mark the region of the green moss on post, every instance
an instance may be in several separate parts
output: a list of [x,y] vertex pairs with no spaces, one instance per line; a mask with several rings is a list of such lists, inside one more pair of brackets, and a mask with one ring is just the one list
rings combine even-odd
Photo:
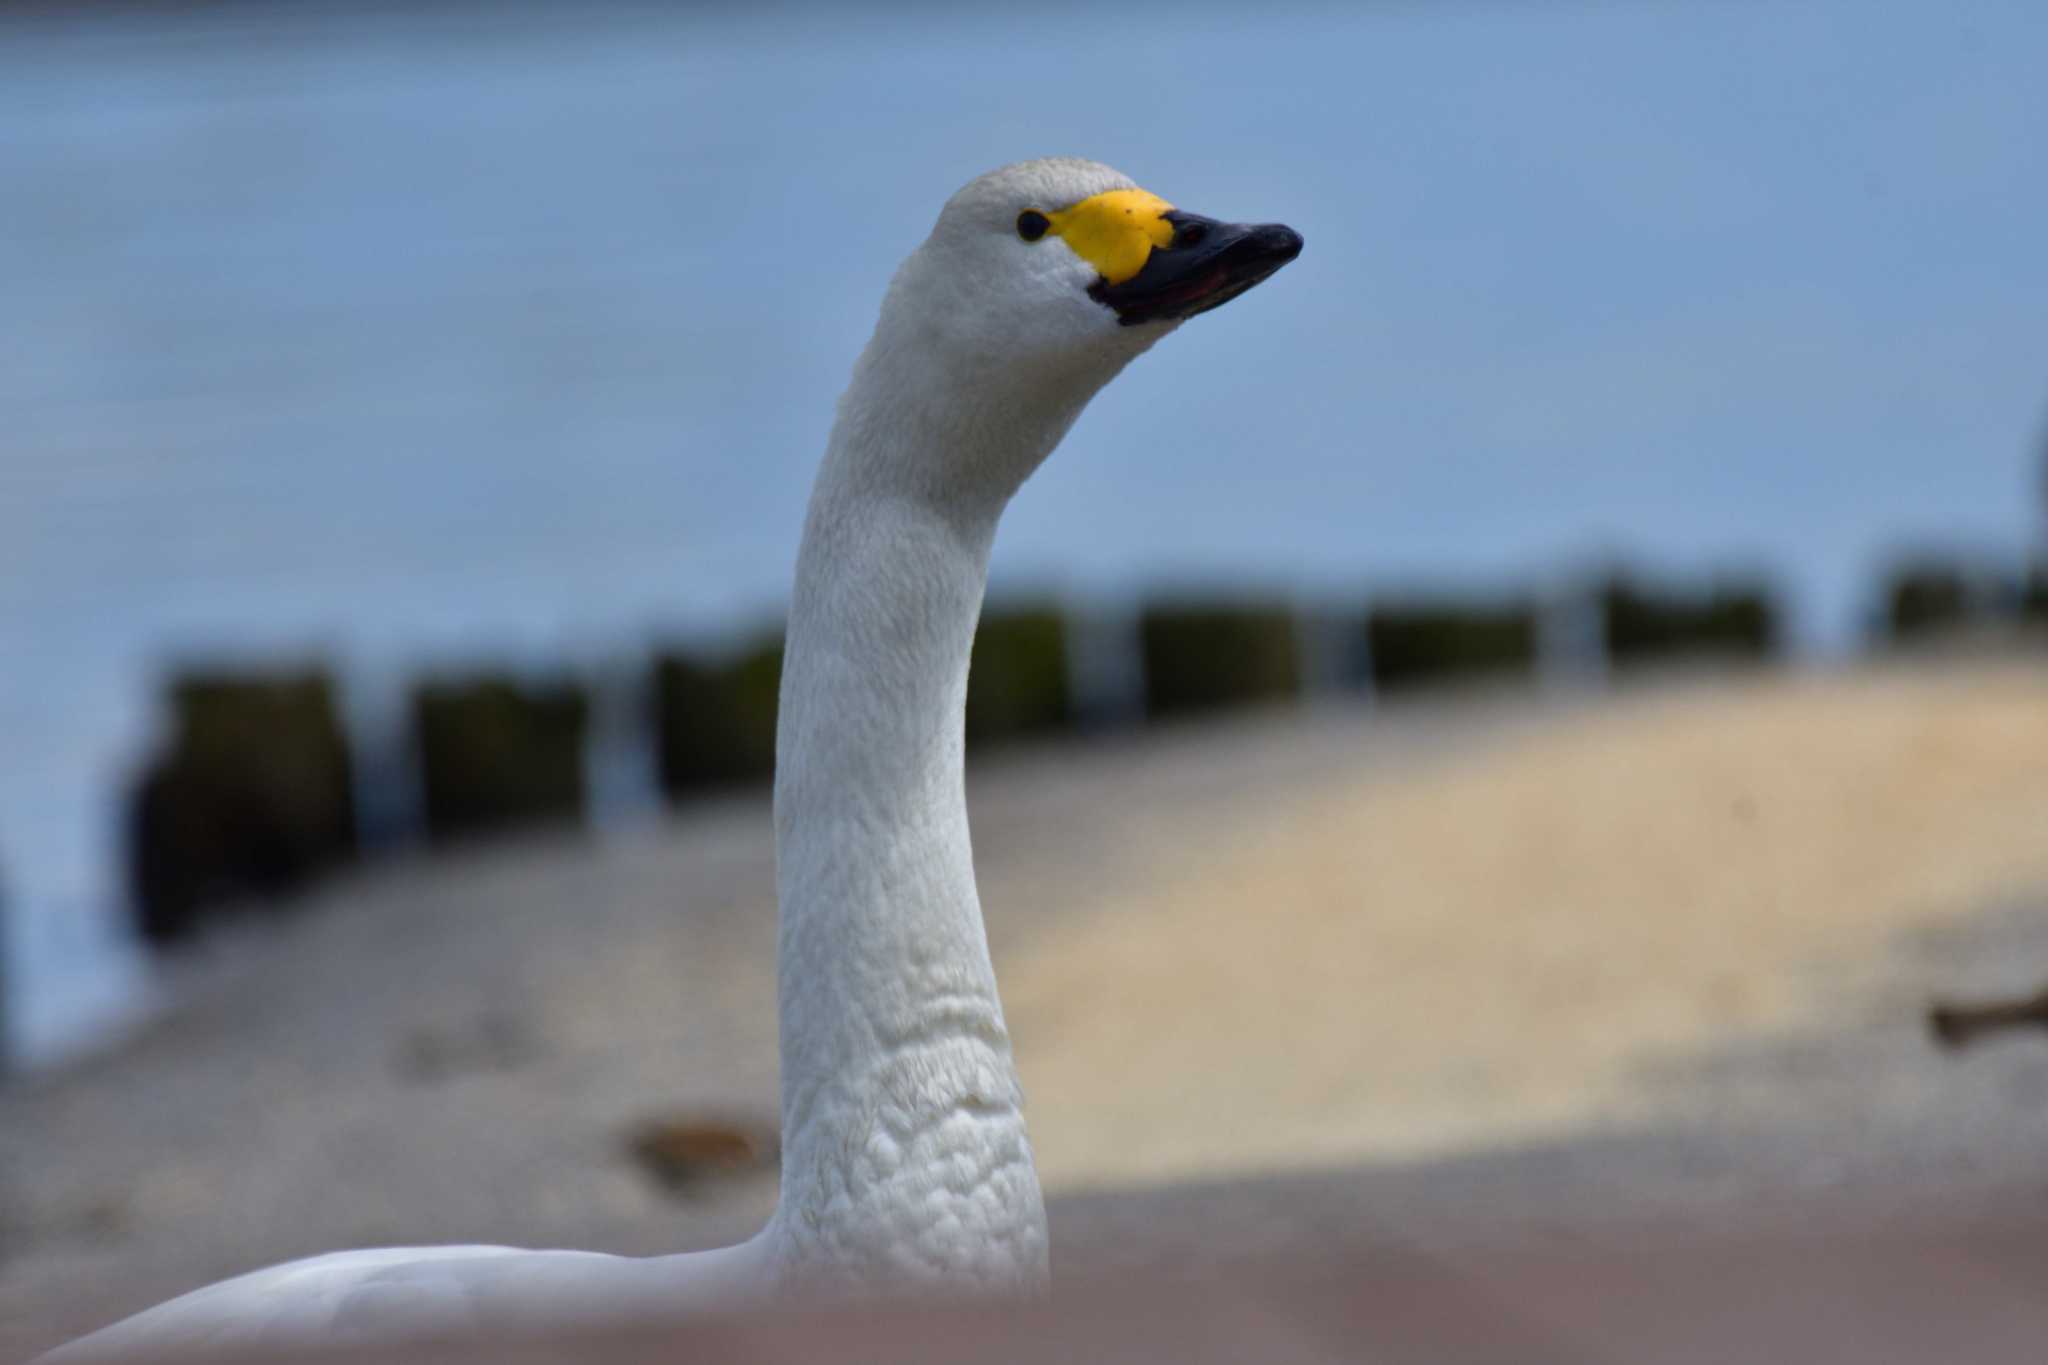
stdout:
[[2021,584],[2019,599],[2019,610],[2022,620],[2035,626],[2048,625],[2048,560],[2040,560],[2029,565]]
[[413,705],[428,836],[438,842],[533,825],[581,821],[585,807],[584,751],[590,704],[582,689],[565,682],[529,687],[500,677],[457,683],[429,683],[416,688]]
[[138,927],[146,940],[161,944],[183,938],[196,928],[210,907],[237,900],[278,897],[299,889],[323,870],[351,858],[356,846],[351,764],[330,679],[318,672],[273,677],[191,673],[172,685],[173,736],[168,749],[145,768],[131,794],[129,812],[129,880]]
[[712,790],[763,781],[772,775],[782,652],[780,637],[762,643],[730,662],[710,662],[674,654],[657,659],[653,700],[660,786],[671,801]]
[[1145,680],[1145,706],[1148,719],[1202,712],[1298,696],[1300,688],[1300,663],[1293,614],[1286,606],[1263,604],[1176,604],[1147,606],[1139,624]]
[[1488,677],[1532,674],[1536,665],[1538,632],[1535,612],[1527,603],[1490,606],[1460,605],[1445,601],[1423,601],[1374,608],[1366,624],[1373,685],[1377,691],[1389,692]]
[[1695,657],[1749,661],[1764,661],[1776,652],[1778,641],[1777,613],[1768,590],[1761,585],[1744,583],[1717,586],[1703,593],[1658,591],[1616,576],[1602,590],[1605,642],[1610,662],[1617,667]]
[[1013,606],[984,611],[973,643],[966,708],[966,743],[975,748],[1066,728],[1073,723],[1066,624],[1057,608]]
[[1969,625],[1977,614],[1969,576],[1960,566],[1931,559],[1919,559],[1900,565],[1890,574],[1885,593],[1885,633],[1891,642],[1900,643],[1953,631]]

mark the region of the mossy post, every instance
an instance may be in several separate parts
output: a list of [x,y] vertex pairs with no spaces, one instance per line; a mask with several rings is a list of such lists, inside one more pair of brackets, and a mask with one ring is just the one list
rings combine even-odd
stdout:
[[1004,604],[983,610],[972,647],[965,721],[967,746],[977,748],[1069,728],[1074,720],[1067,624],[1057,608],[1048,604]]
[[192,673],[177,680],[169,691],[174,730],[168,747],[140,773],[129,802],[129,880],[138,929],[152,943],[170,943],[193,932],[209,908],[240,899],[273,900],[302,887],[320,872],[353,856],[356,845],[351,763],[330,677],[318,671],[281,676]]
[[1300,661],[1293,614],[1288,606],[1271,603],[1208,603],[1175,602],[1149,605],[1139,620],[1147,716],[1154,719],[1295,698],[1300,692]]
[[565,680],[533,685],[502,677],[484,677],[461,682],[427,683],[415,688],[413,710],[428,836],[435,843],[529,826],[580,823],[586,809],[585,745],[590,703],[581,688]]
[[2042,557],[2029,564],[2022,579],[2019,597],[2019,612],[2023,622],[2036,629],[2048,626],[2048,557]]
[[1977,621],[1983,610],[1969,573],[1961,565],[1924,555],[1895,566],[1885,585],[1884,630],[1889,643],[1904,644],[1961,631]]
[[1651,587],[1616,574],[1603,587],[1604,636],[1609,662],[1616,668],[1689,659],[1761,663],[1775,655],[1779,644],[1778,612],[1769,590],[1759,582],[1731,581],[1693,592]]
[[1525,678],[1534,675],[1538,651],[1538,624],[1536,610],[1528,603],[1461,603],[1438,597],[1385,604],[1373,608],[1366,623],[1374,689],[1384,694],[1491,678]]
[[652,699],[659,785],[668,800],[677,801],[706,792],[766,781],[772,775],[782,654],[779,632],[724,662],[674,653],[656,660]]

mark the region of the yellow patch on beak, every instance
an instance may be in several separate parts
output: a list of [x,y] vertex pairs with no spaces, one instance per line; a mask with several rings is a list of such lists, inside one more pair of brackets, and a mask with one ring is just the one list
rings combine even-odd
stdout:
[[1154,247],[1166,247],[1173,240],[1174,228],[1164,217],[1174,206],[1157,196],[1139,188],[1105,192],[1078,202],[1066,210],[1045,213],[1052,234],[1059,235],[1076,254],[1093,266],[1110,285],[1120,284],[1140,273]]

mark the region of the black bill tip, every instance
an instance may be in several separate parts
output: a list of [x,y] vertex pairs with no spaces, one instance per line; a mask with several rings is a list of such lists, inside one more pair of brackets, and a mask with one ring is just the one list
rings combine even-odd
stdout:
[[1299,233],[1283,224],[1229,224],[1176,210],[1165,217],[1176,228],[1171,244],[1154,250],[1138,274],[1116,285],[1098,279],[1090,295],[1116,312],[1122,325],[1181,320],[1216,308],[1259,284],[1300,254],[1304,241]]

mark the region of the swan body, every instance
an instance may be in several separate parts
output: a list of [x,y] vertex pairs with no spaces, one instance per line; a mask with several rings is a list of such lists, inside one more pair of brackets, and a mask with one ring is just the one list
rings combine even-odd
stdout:
[[49,1361],[122,1359],[190,1349],[387,1345],[429,1335],[552,1329],[579,1322],[744,1306],[787,1297],[856,1296],[917,1290],[1030,1295],[1047,1284],[1047,1227],[974,879],[963,785],[963,721],[969,655],[999,513],[1104,383],[1182,320],[1249,289],[1298,254],[1301,239],[1286,227],[1236,227],[1180,212],[1104,165],[1068,158],[1013,165],[973,181],[948,202],[928,240],[899,268],[840,407],[810,502],[793,592],[781,693],[775,789],[783,1170],[779,1205],[761,1234],[735,1248],[644,1258],[478,1246],[350,1251],[293,1262],[202,1288],[61,1348]]

